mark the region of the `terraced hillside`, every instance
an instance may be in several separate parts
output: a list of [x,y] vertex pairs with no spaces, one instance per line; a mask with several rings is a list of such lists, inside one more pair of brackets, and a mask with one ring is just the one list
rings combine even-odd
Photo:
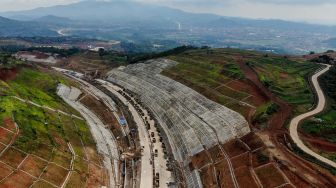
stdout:
[[275,108],[272,102],[248,77],[248,73],[244,72],[244,67],[250,67],[257,75],[262,84],[275,94],[285,101],[294,106],[297,113],[305,111],[311,107],[314,101],[312,92],[310,91],[308,83],[305,78],[318,67],[316,64],[301,59],[296,61],[290,57],[279,56],[274,54],[264,54],[258,52],[234,49],[198,49],[186,51],[180,54],[167,57],[180,63],[179,64],[163,72],[163,74],[192,88],[211,99],[232,109],[244,115],[248,119],[252,118],[253,114],[257,112],[255,118],[262,116],[269,116],[273,113],[271,108]]
[[7,72],[7,77],[0,80],[0,183],[2,187],[98,187],[108,185],[105,168],[102,165],[102,160],[96,149],[96,144],[86,123],[77,112],[63,102],[56,94],[57,85],[61,82],[70,85],[76,85],[61,76],[45,70],[41,71],[35,68],[24,66],[15,67],[10,69],[2,69],[3,72]]
[[[261,156],[251,151],[252,159],[257,159],[261,161],[265,158],[270,158],[271,163],[279,166],[283,173],[294,186],[299,186],[307,185],[322,187],[334,186],[335,180],[330,172],[314,164],[317,161],[311,160],[309,162],[297,156],[297,151],[292,149],[296,145],[291,145],[286,127],[288,120],[296,114],[304,113],[313,107],[314,103],[314,97],[309,85],[309,75],[314,73],[321,66],[317,64],[309,61],[308,57],[288,56],[281,56],[274,54],[265,54],[257,52],[234,49],[193,49],[172,55],[166,57],[179,63],[165,70],[161,73],[188,86],[202,94],[208,98],[234,110],[245,116],[256,135],[260,138],[265,145],[265,151]],[[211,175],[211,167],[206,168],[201,168],[201,178],[204,180]],[[255,172],[260,179],[259,183],[264,178],[259,177],[258,170],[251,168],[251,165],[246,164],[251,172]],[[197,159],[197,155],[195,164],[199,167],[198,161],[207,161],[203,159]],[[292,169],[300,169],[297,171],[306,172],[303,176]],[[319,182],[318,186],[315,181],[306,178],[312,177]],[[215,186],[220,182],[213,180],[212,184]],[[243,177],[248,179],[249,175],[244,173]],[[235,148],[239,148],[239,145],[233,144]],[[246,97],[242,98],[242,92]],[[270,186],[262,183],[263,186]],[[275,178],[279,180],[280,176]],[[233,156],[232,160],[237,157]],[[265,179],[274,177],[271,176]],[[243,156],[238,155],[239,158]]]

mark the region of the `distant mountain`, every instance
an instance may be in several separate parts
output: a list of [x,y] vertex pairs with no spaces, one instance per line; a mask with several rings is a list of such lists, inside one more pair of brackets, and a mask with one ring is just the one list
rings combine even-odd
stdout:
[[327,40],[324,42],[331,47],[329,48],[336,48],[336,38],[332,38]]
[[12,20],[7,18],[1,17],[0,18],[0,36],[3,37],[15,37],[20,36],[24,37],[37,36],[56,36],[57,32],[51,30],[38,23],[34,22],[28,22]]
[[334,26],[317,25],[298,22],[294,22],[274,19],[253,19],[239,18],[235,18],[221,17],[221,18],[214,20],[211,21],[207,23],[207,26],[212,27],[240,27],[242,28],[247,27],[263,29],[274,29],[284,31],[291,31],[291,30],[296,32],[300,31],[311,32],[334,33],[336,32],[336,27]]
[[306,53],[310,51],[321,51],[329,48],[323,40],[331,38],[336,38],[336,27],[323,26],[277,20],[259,20],[227,17],[211,14],[201,14],[191,13],[168,7],[132,1],[115,0],[111,1],[91,0],[71,4],[40,8],[24,11],[0,13],[1,16],[23,20],[29,20],[40,24],[53,30],[63,30],[66,35],[110,40],[110,39],[123,41],[134,44],[141,47],[160,46],[159,50],[162,50],[184,44],[201,46],[206,45],[214,47],[226,47],[254,49],[277,52],[300,53]]
[[139,22],[137,21],[146,22],[186,22],[197,23],[205,21],[206,22],[215,19],[220,18],[220,16],[209,14],[194,14],[185,12],[180,10],[162,6],[131,1],[125,1],[118,0],[114,1],[83,1],[73,4],[39,8],[31,10],[15,12],[0,13],[0,15],[11,18],[22,19],[27,20],[28,17],[32,20],[49,15],[60,17],[65,17],[73,20],[82,21],[91,21],[118,24],[128,22]]
[[46,15],[48,16],[44,16],[36,19],[34,21],[42,23],[55,23],[60,24],[69,23],[73,23],[74,21],[68,18],[64,17],[60,17],[52,15]]

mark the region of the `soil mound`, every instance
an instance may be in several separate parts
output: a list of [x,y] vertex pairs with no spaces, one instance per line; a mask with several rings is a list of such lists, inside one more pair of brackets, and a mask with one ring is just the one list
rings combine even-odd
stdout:
[[16,68],[11,68],[9,69],[5,68],[1,68],[0,71],[0,80],[7,81],[15,79],[18,72],[18,69]]

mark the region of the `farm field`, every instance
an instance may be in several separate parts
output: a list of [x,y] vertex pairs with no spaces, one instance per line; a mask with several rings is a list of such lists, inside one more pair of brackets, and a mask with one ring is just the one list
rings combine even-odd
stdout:
[[[266,146],[266,151],[260,150],[252,144],[253,149],[252,160],[251,164],[254,168],[255,173],[252,177],[258,176],[259,181],[253,180],[266,187],[270,187],[277,186],[289,181],[296,185],[312,184],[312,182],[305,181],[306,175],[303,177],[292,169],[309,172],[310,176],[318,179],[322,186],[330,186],[330,182],[324,177],[333,177],[330,172],[323,172],[328,175],[319,176],[311,170],[319,167],[309,162],[309,165],[314,165],[309,167],[304,159],[297,157],[289,146],[286,126],[289,119],[297,114],[304,113],[313,107],[314,103],[313,91],[311,91],[308,79],[310,75],[320,68],[320,65],[310,62],[308,58],[299,58],[295,56],[281,56],[274,54],[267,54],[258,52],[234,49],[192,49],[173,55],[167,57],[180,63],[162,73],[163,74],[190,87],[209,98],[244,115],[247,120]],[[211,174],[212,168],[204,166],[201,173],[202,179],[208,179],[210,184],[216,186],[217,183]],[[249,180],[250,175],[238,170],[235,174],[246,182],[254,182]],[[277,178],[276,186],[267,181],[278,176],[279,169],[285,169],[281,175],[286,179]],[[239,166],[246,156],[238,154],[234,161]],[[229,90],[219,91],[222,86],[228,87],[234,91],[233,93]],[[250,95],[248,98],[242,99],[241,92]],[[330,157],[336,156],[331,153]],[[323,167],[318,170],[323,171]],[[271,173],[271,177],[266,177]],[[229,155],[231,151],[227,151]],[[252,183],[248,183],[251,187]]]
[[[241,139],[237,139],[227,143],[222,146],[224,151],[228,154],[232,163],[234,169],[234,173],[240,187],[244,187],[248,188],[253,187],[273,187],[282,186],[295,187],[288,181],[284,171],[275,167],[273,163],[270,160],[265,146],[259,138],[256,135],[250,134]],[[192,167],[199,169],[204,186],[215,187],[219,184],[223,186],[233,186],[232,179],[228,170],[228,163],[221,151],[218,145],[199,154],[193,157],[192,162]],[[213,178],[216,171],[217,173],[218,179]]]
[[318,65],[304,60],[294,60],[294,58],[268,54],[263,54],[259,52],[239,50],[237,49],[196,49],[187,51],[177,55],[172,55],[167,57],[180,63],[172,68],[163,72],[163,74],[176,80],[196,90],[209,98],[234,110],[242,114],[251,121],[267,121],[276,111],[269,113],[275,106],[271,103],[270,99],[261,92],[246,76],[245,72],[241,68],[242,64],[246,65],[253,69],[258,76],[263,85],[267,87],[271,92],[290,105],[295,106],[295,113],[305,112],[313,105],[314,99],[306,78],[311,73],[318,68]]
[[70,187],[103,186],[107,184],[105,176],[106,173],[101,163],[101,159],[96,150],[96,144],[86,123],[75,110],[68,106],[56,95],[56,88],[59,83],[75,84],[63,77],[45,70],[42,72],[36,68],[25,66],[16,69],[15,74],[9,79],[0,80],[0,132],[1,136],[0,143],[0,184],[6,187]]

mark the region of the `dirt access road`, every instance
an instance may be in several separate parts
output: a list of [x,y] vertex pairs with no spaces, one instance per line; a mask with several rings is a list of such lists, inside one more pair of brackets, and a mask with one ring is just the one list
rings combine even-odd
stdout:
[[336,163],[316,153],[310,149],[303,143],[298,134],[298,127],[301,121],[305,119],[315,115],[323,111],[326,103],[326,100],[323,92],[318,82],[318,78],[329,70],[331,66],[330,65],[326,65],[327,67],[313,75],[312,78],[312,82],[318,97],[318,104],[315,109],[306,113],[300,115],[296,117],[291,120],[289,129],[291,138],[298,147],[306,153],[327,164],[336,168]]
[[286,135],[290,136],[285,126],[286,122],[290,117],[292,113],[293,107],[283,101],[275,95],[262,84],[258,77],[257,73],[250,67],[246,64],[244,59],[236,59],[239,65],[245,74],[247,79],[258,88],[261,94],[269,100],[279,105],[279,109],[278,113],[274,114],[270,119],[268,123],[269,127],[264,130],[257,130],[260,137],[266,143],[270,146],[269,150],[272,156],[283,161],[285,161],[287,168],[291,169],[290,172],[296,174],[294,175],[303,179],[309,184],[314,187],[335,187],[336,183],[333,175],[321,168],[307,161],[296,155],[287,148],[285,143],[286,141]]

